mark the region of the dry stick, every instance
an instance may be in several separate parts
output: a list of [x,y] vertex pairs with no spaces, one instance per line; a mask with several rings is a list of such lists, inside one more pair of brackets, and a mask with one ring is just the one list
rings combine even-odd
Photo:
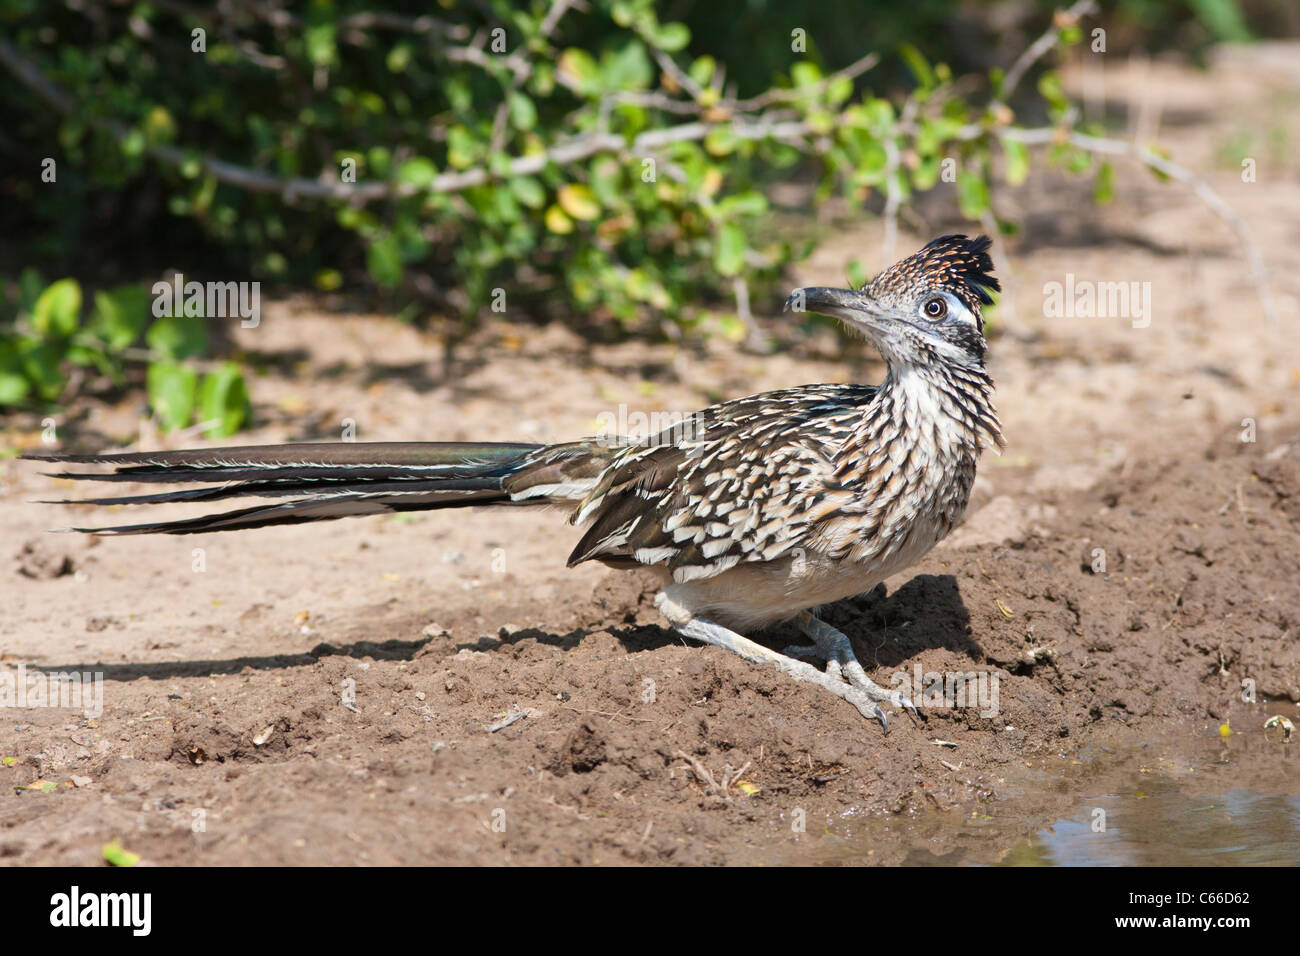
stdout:
[[[1009,261],[1001,244],[997,244],[989,250],[996,272],[1002,276],[1002,293],[998,306],[998,318],[1004,328],[1015,328],[1018,324],[1015,306],[1014,283]],[[981,213],[981,225],[990,237],[997,236],[997,224],[995,216],[990,206]]]
[[[1082,17],[1096,12],[1095,0],[1079,0],[1073,6],[1054,15],[1053,25],[1023,51],[1006,74],[999,97],[990,107],[1009,99],[1023,76],[1034,63],[1056,46],[1060,34],[1065,25],[1076,23]],[[902,197],[895,180],[900,162],[900,153],[895,139],[889,136],[884,143],[887,156],[886,181],[887,197],[884,211],[885,231],[883,246],[883,261],[887,263],[894,261],[894,249],[897,238],[897,223]],[[909,96],[900,115],[900,130],[914,130],[914,118],[919,106],[919,102]],[[982,221],[984,228],[993,234],[986,221]],[[868,61],[874,55],[869,55],[858,63]],[[826,82],[835,78],[834,73]]]
[[1081,18],[1096,12],[1097,8],[1095,0],[1079,0],[1066,11],[1058,11],[1054,14],[1053,25],[1032,44],[1022,52],[1005,76],[999,101],[1004,102],[1010,98],[1023,76],[1034,63],[1056,46],[1060,34],[1064,26],[1073,25]]
[[[202,169],[217,180],[253,192],[280,193],[288,200],[298,196],[367,202],[395,195],[406,196],[423,192],[456,192],[488,182],[492,177],[484,167],[438,175],[426,188],[386,183],[348,184],[329,179],[283,178],[203,155],[197,157]],[[1193,188],[1197,195],[1234,229],[1244,247],[1251,271],[1270,323],[1280,323],[1261,252],[1245,222],[1201,177],[1147,149],[1126,142],[1067,132],[1063,137],[1078,147],[1094,152],[1129,156]],[[614,133],[598,133],[571,139],[537,155],[512,160],[508,175],[517,176],[540,172],[549,162],[572,163],[602,152],[647,153],[676,142],[701,140],[722,123],[701,121],[639,134],[630,145]],[[59,112],[71,113],[77,102],[49,80],[8,42],[0,39],[0,63]],[[771,90],[752,99],[718,104],[741,112],[818,91],[838,78],[855,76],[872,68],[879,59],[874,53],[833,74],[808,91]],[[735,125],[734,133],[741,139],[798,139],[813,132],[807,122],[763,120],[748,126]],[[1053,27],[1020,56],[1007,76],[1002,95],[1009,95],[1026,70],[1053,45],[1060,29]],[[1003,128],[996,135],[1027,144],[1047,143],[1062,137],[1060,128],[1025,129]],[[177,166],[194,155],[171,146],[151,145],[146,151],[157,159]],[[467,47],[444,51],[453,59],[486,66],[487,55],[480,49]],[[1065,15],[1076,18],[1095,9],[1092,0],[1079,0]],[[109,120],[103,124],[116,139],[126,138],[129,128]],[[984,134],[984,128],[974,124],[959,132],[956,139],[972,139]],[[419,32],[432,28],[437,21],[417,19],[407,26]],[[898,209],[887,207],[887,234]],[[565,5],[558,2],[552,11]]]
[[688,93],[694,100],[698,101],[704,96],[704,90],[692,77],[678,66],[668,54],[658,48],[652,48],[651,53],[662,71],[672,77],[676,84]]
[[1021,129],[1006,128],[997,132],[998,136],[1028,145],[1045,144],[1063,139],[1082,149],[1095,153],[1130,157],[1167,176],[1191,186],[1196,195],[1235,231],[1243,248],[1265,312],[1271,324],[1279,324],[1279,316],[1269,283],[1266,266],[1261,252],[1248,225],[1214,190],[1204,179],[1187,169],[1157,154],[1148,148],[1124,141],[1096,137],[1073,131],[1065,132],[1057,128]]
[[831,74],[818,83],[805,89],[771,89],[750,99],[738,101],[732,100],[721,102],[719,106],[737,112],[752,112],[777,102],[788,102],[802,97],[819,95],[833,83],[841,79],[853,79],[875,67],[881,58],[873,52],[867,54],[848,66]]
[[[173,166],[196,157],[203,171],[220,182],[231,184],[250,192],[279,193],[286,197],[329,198],[363,203],[393,196],[457,192],[486,183],[495,177],[485,167],[439,174],[425,187],[386,183],[351,184],[323,178],[282,177],[166,145],[149,145],[147,153]],[[508,177],[536,174],[551,163],[568,164],[605,152],[646,155],[673,143],[703,140],[713,129],[730,121],[699,121],[639,134],[630,144],[620,134],[596,133],[572,138],[539,154],[514,159],[509,165]],[[18,79],[62,113],[71,113],[77,105],[68,95],[48,80],[8,42],[0,39],[0,64],[8,68]],[[760,120],[747,124],[733,123],[733,133],[743,140],[797,140],[813,132],[810,122]],[[120,141],[131,132],[125,125],[108,120],[101,125]]]
[[[898,179],[901,161],[901,152],[894,136],[885,137],[885,146],[887,158],[886,179],[887,200],[884,209],[885,229],[883,245],[883,263],[893,263],[898,230],[898,214],[902,199],[902,191],[899,187]],[[913,122],[920,103],[909,96],[900,115],[900,127],[907,129]]]
[[[1269,283],[1262,254],[1247,224],[1201,177],[1144,147],[1119,140],[1099,138],[1072,131],[1065,137],[1074,145],[1094,153],[1129,156],[1170,177],[1191,186],[1198,197],[1226,222],[1236,232],[1243,247],[1266,314],[1271,324],[1278,324],[1279,316]],[[1096,12],[1095,0],[1080,0],[1055,18],[1053,26],[1026,49],[1007,72],[1000,95],[1000,101],[1007,101],[1030,67],[1055,46],[1062,28]],[[1062,136],[1059,129],[1026,130],[1007,128],[999,131],[998,135],[1027,145],[1057,141]],[[969,135],[959,134],[959,138],[974,138]],[[972,128],[968,127],[962,134],[969,134]]]

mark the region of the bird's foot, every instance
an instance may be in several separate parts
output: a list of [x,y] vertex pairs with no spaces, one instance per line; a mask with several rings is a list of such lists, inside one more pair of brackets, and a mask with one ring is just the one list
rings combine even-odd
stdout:
[[831,650],[826,652],[827,669],[823,671],[797,658],[807,653],[818,653],[815,648],[796,647],[790,649],[793,653],[780,653],[722,626],[695,616],[686,608],[661,593],[656,600],[656,605],[676,630],[685,636],[726,649],[754,663],[769,665],[797,680],[819,686],[851,704],[867,719],[879,720],[884,730],[888,732],[888,717],[879,702],[885,701],[899,707],[915,709],[907,698],[895,691],[889,691],[871,682],[856,660],[845,636],[819,621],[817,623],[843,639],[844,653]]
[[818,656],[826,661],[826,675],[847,682],[874,702],[890,704],[899,710],[908,710],[919,717],[917,709],[909,697],[899,691],[883,688],[870,679],[857,659],[847,636],[814,616],[811,612],[803,611],[796,620],[802,632],[813,641],[813,645],[797,645],[786,647],[782,653],[792,657]]

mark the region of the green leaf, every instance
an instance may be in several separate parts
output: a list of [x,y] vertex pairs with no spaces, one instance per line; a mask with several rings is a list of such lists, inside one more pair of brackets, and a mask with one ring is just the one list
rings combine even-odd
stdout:
[[387,178],[391,170],[392,162],[392,155],[390,150],[383,146],[373,146],[366,153],[366,169],[379,178]]
[[66,384],[60,370],[62,352],[52,345],[29,340],[19,344],[19,359],[22,371],[26,379],[34,388],[40,398],[46,401],[54,401],[60,396]]
[[795,63],[791,69],[791,78],[795,88],[803,88],[811,86],[821,81],[822,77],[822,72],[816,64],[810,61],[803,60]]
[[208,340],[206,319],[200,316],[173,315],[160,317],[148,329],[145,338],[148,348],[157,353],[164,359],[174,360],[198,357],[206,351]]
[[767,199],[762,193],[751,190],[723,198],[718,204],[720,214],[725,217],[761,215],[767,211],[768,207]]
[[8,371],[0,373],[0,406],[16,404],[24,398],[30,390],[30,384],[23,375]]
[[1092,167],[1094,159],[1093,154],[1088,151],[1081,149],[1070,152],[1067,161],[1067,167],[1070,172],[1076,174],[1081,174],[1088,171]]
[[709,132],[705,138],[704,143],[705,150],[714,157],[722,157],[731,153],[739,146],[741,142],[734,129],[727,123],[716,127]]
[[1029,153],[1027,147],[1022,143],[1015,140],[1003,138],[1001,142],[1003,147],[1005,159],[1005,178],[1007,183],[1012,186],[1019,186],[1027,179],[1029,167]]
[[1112,164],[1108,161],[1102,161],[1099,166],[1093,188],[1093,199],[1100,204],[1106,204],[1112,201],[1114,196],[1114,170]]
[[839,77],[830,83],[827,90],[827,99],[831,104],[838,105],[849,99],[853,91],[853,81],[847,77]]
[[169,143],[174,140],[177,130],[176,122],[169,112],[162,106],[154,106],[148,113],[145,118],[143,131],[149,143]]
[[397,177],[398,182],[419,189],[426,189],[431,185],[437,174],[437,169],[432,161],[424,157],[414,157],[404,162],[398,172]]
[[918,190],[924,191],[933,188],[938,181],[940,172],[940,158],[935,154],[922,159],[916,169],[911,171],[911,176],[914,187]]
[[1241,43],[1250,43],[1254,38],[1243,17],[1241,5],[1233,0],[1189,0],[1188,4],[1202,24],[1220,40]]
[[190,421],[194,412],[198,380],[198,373],[192,368],[168,362],[155,362],[149,366],[146,375],[146,389],[149,402],[164,431],[171,431],[185,427]]
[[367,252],[367,268],[374,281],[383,288],[394,289],[402,282],[403,269],[397,237],[392,233],[385,233],[370,243]]
[[336,25],[333,18],[334,14],[329,4],[323,0],[318,0],[311,4],[303,37],[308,58],[315,66],[328,66],[333,64],[337,59],[336,36]]
[[150,318],[150,295],[142,286],[130,285],[95,294],[95,302],[88,329],[112,351],[117,352],[130,347],[136,340]]
[[474,164],[477,151],[475,139],[466,127],[457,125],[451,127],[448,131],[448,150],[447,161],[451,166],[464,169]]
[[539,209],[545,204],[546,193],[544,188],[535,177],[525,176],[510,179],[509,184],[512,193],[521,204],[532,209]]
[[530,130],[536,125],[538,117],[536,108],[532,100],[527,96],[516,91],[511,93],[508,99],[508,111],[511,124],[518,130]]
[[854,181],[864,185],[877,185],[885,180],[889,162],[887,149],[880,141],[872,140],[866,146],[857,160]]
[[336,269],[324,268],[317,271],[313,279],[314,286],[321,291],[328,292],[336,291],[342,287],[344,282],[342,274]]
[[655,44],[663,51],[669,53],[677,52],[683,49],[689,44],[691,36],[689,28],[685,24],[678,22],[670,22],[659,26],[654,35]]
[[964,217],[973,220],[978,220],[989,209],[989,193],[987,184],[981,176],[964,172],[957,175],[958,198],[959,206]]
[[602,81],[605,88],[613,90],[629,91],[642,90],[649,86],[653,77],[653,71],[644,44],[638,39],[630,39],[616,52],[612,54],[606,53],[602,58]]
[[574,222],[559,205],[552,204],[547,210],[544,217],[545,225],[550,232],[559,235],[567,235],[574,230]]
[[386,66],[391,73],[404,73],[408,68],[412,58],[412,48],[410,44],[404,43],[399,43],[390,50],[386,57]]
[[930,90],[936,86],[936,77],[928,61],[918,49],[911,44],[905,43],[899,46],[899,53],[917,80],[922,90]]
[[574,219],[585,221],[591,221],[597,219],[600,214],[600,206],[590,188],[583,184],[567,184],[559,189],[557,200],[564,212]]
[[200,422],[216,422],[205,430],[205,435],[210,438],[223,438],[235,434],[244,423],[250,405],[246,385],[240,369],[233,363],[227,363],[204,377],[199,393],[198,406],[199,410],[198,417]]
[[710,86],[716,71],[716,61],[712,56],[702,55],[693,61],[688,72],[693,81],[702,87]]
[[719,231],[714,258],[715,267],[720,274],[726,276],[734,276],[740,272],[744,264],[744,256],[747,246],[746,233],[735,223],[725,223]]
[[855,257],[848,262],[846,266],[847,277],[851,287],[856,289],[860,289],[867,284],[867,274],[864,266],[861,260]]
[[21,273],[18,280],[18,311],[28,313],[32,311],[41,294],[46,289],[46,284],[39,271],[29,265]]
[[137,129],[131,129],[120,139],[120,149],[125,156],[131,159],[135,159],[144,154],[147,144],[145,134]]
[[577,88],[578,92],[585,95],[598,94],[602,88],[600,69],[592,56],[587,51],[577,48],[568,48],[559,58],[559,72],[561,77]]
[[1063,110],[1069,106],[1069,102],[1058,74],[1053,71],[1047,71],[1040,76],[1037,86],[1039,92],[1054,108]]
[[117,840],[105,844],[102,848],[103,859],[112,866],[131,867],[140,862],[140,856],[124,849]]
[[[1167,148],[1155,145],[1150,145],[1146,147],[1150,152],[1163,159],[1167,160],[1171,158],[1171,154]],[[1148,171],[1157,179],[1162,182],[1166,182],[1170,181],[1169,175],[1163,171],[1152,166],[1147,166]]]
[[32,328],[40,335],[46,337],[67,337],[76,331],[79,324],[82,301],[82,295],[79,283],[74,279],[69,278],[53,282],[36,300],[31,315]]

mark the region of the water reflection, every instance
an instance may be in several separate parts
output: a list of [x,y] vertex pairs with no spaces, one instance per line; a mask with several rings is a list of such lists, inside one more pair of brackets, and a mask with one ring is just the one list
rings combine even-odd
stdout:
[[[1079,815],[1045,828],[1007,854],[998,865],[1130,866],[1287,865],[1300,865],[1300,797],[1258,793],[1248,789],[1234,789],[1218,797],[1186,796],[1173,781],[1152,780],[1148,790],[1103,796],[1082,802],[1087,806]],[[1100,819],[1096,811],[1104,811],[1104,832],[1094,829]]]

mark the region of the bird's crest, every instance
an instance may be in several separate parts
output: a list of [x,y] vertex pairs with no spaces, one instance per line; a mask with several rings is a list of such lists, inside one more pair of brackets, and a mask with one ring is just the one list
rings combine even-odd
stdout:
[[936,238],[917,252],[880,273],[870,285],[874,293],[886,292],[908,296],[930,289],[941,288],[959,297],[977,318],[982,332],[983,326],[980,305],[993,304],[988,290],[1000,291],[999,281],[992,275],[993,263],[987,251],[991,244],[989,237],[981,235],[973,239],[961,234],[951,234]]

